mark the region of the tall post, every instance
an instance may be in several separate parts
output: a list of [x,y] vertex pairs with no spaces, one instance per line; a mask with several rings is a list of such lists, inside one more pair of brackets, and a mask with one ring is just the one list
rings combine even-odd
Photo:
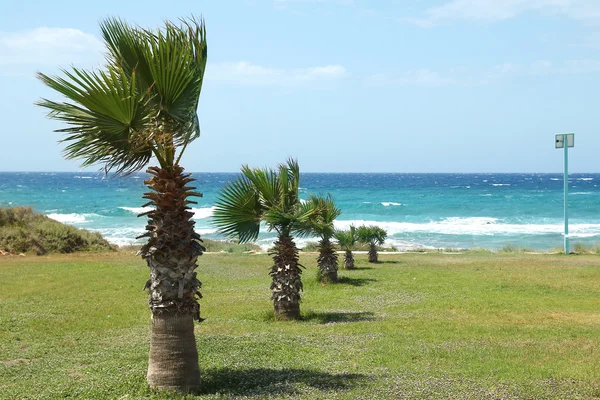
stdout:
[[564,151],[564,250],[565,254],[569,254],[569,247],[568,224],[568,142],[567,135],[565,134],[563,135]]

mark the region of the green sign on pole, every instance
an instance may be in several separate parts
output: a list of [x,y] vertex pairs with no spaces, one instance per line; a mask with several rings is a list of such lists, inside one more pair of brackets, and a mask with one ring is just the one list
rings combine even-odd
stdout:
[[574,147],[574,133],[568,133],[566,134],[556,134],[555,139],[555,148],[563,148],[564,158],[564,250],[565,254],[569,254],[569,245],[568,222],[568,148]]

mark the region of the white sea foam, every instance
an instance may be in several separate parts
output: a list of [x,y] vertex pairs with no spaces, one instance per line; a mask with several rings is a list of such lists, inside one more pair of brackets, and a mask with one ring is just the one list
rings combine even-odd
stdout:
[[562,179],[556,178],[550,178],[550,180],[554,181],[558,181]]
[[117,207],[119,208],[130,212],[136,215],[143,214],[141,213],[147,212],[152,210],[154,208],[148,207]]
[[[600,236],[600,233],[574,233],[570,232],[568,236],[568,237],[573,238],[586,238],[591,237]],[[570,224],[569,227],[570,231],[572,228],[572,227]]]
[[146,241],[142,239],[136,240],[135,238],[143,234],[145,230],[141,227],[121,227],[119,228],[105,228],[91,229],[100,233],[109,243],[114,244],[119,246],[140,245]]
[[208,235],[213,234],[217,232],[217,229],[203,228],[196,228],[195,230],[198,234],[203,235]]
[[409,242],[392,238],[388,238],[385,242],[385,246],[395,247],[399,251],[406,251],[424,249],[436,249],[432,246],[427,246],[422,244],[414,243]]
[[93,177],[89,176],[76,176],[73,178],[80,179],[93,179]]
[[595,178],[588,177],[586,178],[577,178],[577,180],[586,181],[590,181],[594,179]]
[[381,204],[386,207],[391,206],[399,206],[403,205],[401,203],[393,202],[382,202]]
[[[385,222],[358,220],[344,221],[335,221],[335,228],[340,229],[347,229],[351,225],[376,225],[386,230],[389,236],[396,234],[415,233],[427,233],[453,235],[491,236],[498,235],[528,235],[551,234],[562,234],[564,226],[562,222],[541,224],[522,224],[504,223],[496,218],[480,217],[471,217],[467,218],[451,217],[443,220],[420,223],[404,222]],[[588,235],[584,237],[600,236],[600,224],[574,224],[569,225],[571,236]]]
[[[190,210],[194,213],[193,219],[202,219],[211,217],[214,213],[215,207],[194,208]],[[130,212],[137,215],[153,210],[155,208],[149,207],[119,207],[119,208]]]
[[493,186],[498,187],[507,186],[511,186],[511,184],[507,184],[498,183],[494,184],[490,184]]
[[91,221],[87,218],[102,217],[97,214],[79,214],[75,213],[65,214],[55,213],[46,214],[48,217],[62,223],[71,224],[86,223]]
[[198,208],[191,208],[194,213],[194,219],[202,219],[211,217],[213,215],[215,208],[213,205],[212,207]]

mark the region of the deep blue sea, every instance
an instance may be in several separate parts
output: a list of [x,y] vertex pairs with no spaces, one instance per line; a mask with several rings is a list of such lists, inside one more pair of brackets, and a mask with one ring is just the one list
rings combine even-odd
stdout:
[[[403,249],[429,248],[501,248],[508,243],[537,250],[547,250],[563,247],[563,174],[511,174],[489,173],[483,174],[306,173],[301,178],[301,198],[307,198],[310,193],[321,194],[331,193],[343,213],[336,222],[337,227],[344,228],[352,224],[377,224],[388,231],[387,244]],[[143,232],[145,218],[136,218],[142,211],[145,173],[123,178],[105,178],[103,174],[92,172],[62,173],[0,173],[0,207],[21,205],[28,206],[61,222],[99,232],[111,242],[120,245],[135,243],[135,237]],[[600,174],[571,174],[569,199],[570,235],[572,243],[594,244],[600,241]],[[237,177],[236,173],[195,173],[196,185],[204,196],[194,208],[197,231],[205,238],[220,239],[211,223],[214,202],[221,187]],[[259,239],[260,246],[269,247],[275,235],[265,231]]]

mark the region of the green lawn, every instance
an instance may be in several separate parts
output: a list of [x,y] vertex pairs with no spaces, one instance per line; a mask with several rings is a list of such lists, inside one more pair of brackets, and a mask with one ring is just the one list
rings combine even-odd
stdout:
[[[202,315],[207,320],[195,327],[204,386],[202,398],[229,398],[382,399],[386,398],[503,399],[587,399],[600,398],[600,255],[570,255],[496,254],[477,252],[465,254],[380,254],[381,264],[367,264],[365,254],[357,255],[357,271],[339,271],[343,281],[336,285],[322,286],[316,282],[316,255],[303,254],[305,292],[302,303],[303,322],[274,322],[269,294],[268,255],[206,254],[200,258],[199,276],[203,284]],[[171,394],[152,392],[145,384],[150,316],[142,288],[149,272],[141,260],[126,253],[37,257],[0,257],[0,399],[44,398],[111,399],[174,398]]]

